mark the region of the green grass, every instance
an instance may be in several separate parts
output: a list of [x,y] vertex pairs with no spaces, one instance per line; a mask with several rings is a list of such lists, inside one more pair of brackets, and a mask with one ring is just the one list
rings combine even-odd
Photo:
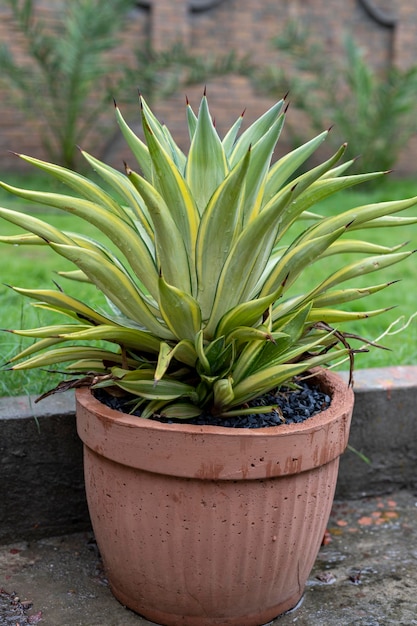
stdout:
[[[71,264],[43,246],[23,247],[1,245],[1,265],[0,296],[2,304],[0,311],[0,328],[5,329],[34,327],[49,324],[58,319],[52,313],[33,307],[29,300],[21,297],[5,285],[11,285],[30,288],[54,288],[53,281],[57,281],[68,293],[99,306],[106,305],[98,291],[90,285],[72,282],[58,276],[56,271],[72,269]],[[380,276],[371,274],[362,279],[365,286],[398,279],[402,280],[371,297],[357,302],[356,307],[368,310],[389,307],[394,304],[399,306],[381,315],[349,326],[350,330],[375,341],[397,319],[402,318],[395,328],[400,328],[417,310],[416,286],[417,282],[417,271],[416,256],[412,255],[404,262],[390,267],[383,271]],[[390,351],[371,348],[370,352],[356,356],[356,367],[360,368],[393,365],[417,364],[417,316],[402,332],[385,337],[382,342]],[[417,181],[389,180],[376,189],[363,189],[342,193],[320,206],[320,212],[328,214],[338,212],[351,206],[384,200],[402,198],[417,195]],[[36,370],[13,372],[7,371],[0,372],[0,395],[38,394],[58,383],[62,376]],[[42,219],[46,219],[62,230],[73,230],[98,237],[92,226],[74,217],[51,210],[29,207],[20,200],[0,190],[0,205],[32,212]],[[363,237],[384,245],[393,245],[405,241],[410,241],[408,249],[417,248],[417,225],[387,230],[357,231],[357,238]],[[7,362],[26,342],[9,333],[4,332],[0,334],[2,362]],[[35,176],[18,180],[16,176],[3,175],[4,179],[13,184],[45,188],[46,178]],[[18,228],[0,220],[0,235],[20,232]],[[318,266],[311,269],[303,280],[316,282],[320,279]],[[50,190],[63,190],[52,181]],[[341,263],[347,263],[354,259],[346,257]],[[331,257],[325,261],[327,265],[334,262]],[[296,283],[295,288],[301,288],[302,284]],[[409,211],[410,216],[415,214],[416,210]]]
[[[383,314],[343,326],[343,328],[375,341],[389,330],[389,334],[379,341],[388,350],[382,350],[370,347],[370,352],[356,355],[355,368],[382,367],[392,365],[406,365],[417,364],[417,255],[412,255],[404,261],[391,266],[375,274],[369,274],[359,279],[344,283],[341,287],[357,286],[361,287],[393,281],[399,281],[374,295],[351,303],[350,307],[355,310],[363,311],[395,307]],[[323,214],[335,214],[339,211],[369,203],[411,197],[417,194],[417,181],[388,179],[378,188],[365,191],[359,188],[338,194],[321,205],[319,212]],[[417,224],[387,229],[367,229],[355,231],[352,236],[359,239],[365,239],[381,245],[392,246],[405,242],[410,242],[404,249],[411,250],[417,249]],[[335,262],[334,270],[341,265],[350,263],[354,260],[354,255],[346,255],[337,261],[329,257],[321,263],[328,265]],[[303,276],[303,280],[318,282],[317,274],[320,270],[320,263]],[[400,214],[404,216],[416,216],[417,207]]]

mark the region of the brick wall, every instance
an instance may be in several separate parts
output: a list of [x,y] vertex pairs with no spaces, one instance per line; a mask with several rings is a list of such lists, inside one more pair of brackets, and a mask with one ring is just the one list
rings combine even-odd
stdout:
[[[329,63],[334,56],[342,53],[342,42],[345,31],[353,34],[358,44],[365,49],[369,62],[381,70],[392,62],[403,69],[417,62],[417,4],[412,0],[265,0],[256,2],[249,0],[149,0],[138,3],[139,7],[132,14],[117,52],[120,62],[130,62],[132,46],[147,39],[156,49],[162,50],[177,39],[192,47],[196,54],[208,54],[230,50],[251,55],[255,64],[263,65],[280,61],[278,53],[270,46],[270,39],[277,34],[289,18],[297,19],[307,27],[311,35],[325,44],[329,52]],[[246,108],[245,118],[248,122],[268,107],[272,101],[255,93],[248,79],[238,76],[209,80],[207,85],[211,108],[220,131],[227,127]],[[16,168],[16,161],[7,154],[8,149],[24,152],[41,157],[45,156],[39,141],[39,121],[28,120],[16,108],[7,90],[3,89],[0,93],[0,168]],[[84,147],[99,157],[105,155],[115,166],[130,158],[117,135],[110,132],[111,141],[103,139],[108,129],[116,128],[113,118],[112,107],[109,103],[109,115],[103,119],[102,130],[91,137]],[[157,113],[170,127],[175,137],[185,146],[187,138],[184,128],[184,110],[185,94],[181,93],[167,101],[159,101],[154,107]],[[6,41],[24,58],[25,52],[24,41],[15,34],[8,10],[0,0],[0,41]],[[43,20],[46,16],[52,22],[62,6],[59,1],[43,0],[36,3]],[[203,89],[202,85],[185,89],[190,102],[197,107]],[[123,112],[135,128],[140,115],[128,106]],[[402,156],[401,169],[406,171],[411,156],[409,151]],[[141,85],[139,76],[137,84],[132,86],[132,91]],[[381,18],[388,18],[388,24]]]

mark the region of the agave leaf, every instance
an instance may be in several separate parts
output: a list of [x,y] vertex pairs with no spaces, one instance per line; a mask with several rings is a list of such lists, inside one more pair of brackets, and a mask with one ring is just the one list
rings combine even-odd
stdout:
[[17,287],[10,287],[16,292],[27,297],[42,301],[48,304],[50,309],[62,312],[74,313],[79,320],[86,321],[92,324],[108,324],[110,320],[82,302],[60,291],[39,289],[35,290],[31,290]]
[[15,329],[8,332],[24,337],[39,338],[49,338],[60,339],[62,335],[69,335],[73,333],[78,333],[95,327],[85,324],[77,324],[74,323],[70,324],[56,324],[37,328],[27,329]]
[[345,232],[345,228],[340,228],[320,237],[305,239],[304,236],[288,248],[281,257],[266,279],[261,292],[261,297],[276,291],[281,287],[285,286],[285,290],[293,283],[304,268],[319,258],[323,251],[327,249],[331,243],[341,236]]
[[175,347],[174,355],[176,360],[190,367],[195,367],[197,359],[197,355],[196,350],[192,342],[188,340],[181,340]]
[[301,165],[314,153],[327,137],[329,131],[325,131],[320,134],[311,140],[282,157],[270,168],[267,179],[264,196],[264,203],[266,204],[288,180]]
[[6,364],[11,363],[25,359],[30,356],[40,351],[48,349],[52,346],[56,345],[63,342],[63,339],[51,338],[44,338],[40,339],[15,355],[11,358],[9,360]]
[[200,222],[197,241],[196,261],[198,288],[198,298],[202,311],[203,319],[207,319],[211,312],[216,292],[218,280],[227,257],[235,239],[240,230],[242,192],[244,188],[244,182],[250,161],[250,152],[248,152],[239,164],[235,167],[218,187],[209,202]]
[[15,365],[10,369],[17,370],[22,370],[31,369],[78,359],[97,359],[103,361],[108,361],[122,364],[122,356],[117,353],[86,345],[88,346],[71,346],[58,348],[28,359],[21,363]]
[[171,346],[165,342],[161,342],[159,346],[159,351],[157,364],[154,375],[154,383],[156,384],[162,379],[168,368],[170,364],[173,357],[173,350]]
[[[114,325],[99,325],[92,327],[81,328],[77,331],[71,329],[68,333],[64,330],[57,335],[65,339],[94,341],[93,340],[109,341],[126,347],[130,350],[136,349],[145,352],[157,354],[160,349],[161,340],[148,332],[137,329],[125,328]],[[78,326],[73,325],[75,329]]]
[[58,253],[67,258],[80,268],[110,301],[114,303],[122,313],[160,337],[167,338],[172,337],[169,332],[152,313],[142,294],[138,289],[129,276],[113,263],[103,258],[103,256],[92,250],[83,249],[73,246],[51,244],[52,248]]
[[[355,163],[356,159],[355,158],[340,164],[334,167],[328,171],[323,174],[321,178],[323,179],[330,178],[334,178],[339,176],[344,173]],[[357,175],[361,176],[361,174]]]
[[105,374],[108,373],[108,368],[104,364],[102,360],[92,359],[80,359],[79,361],[75,361],[65,366],[65,370],[68,374],[75,373],[78,375],[82,372],[90,373],[93,372],[96,374],[101,373]]
[[[202,328],[196,335],[194,344],[195,348],[198,358],[198,367],[201,372],[208,376],[212,374],[211,364],[206,354],[204,342],[204,332]],[[223,344],[224,346],[224,337],[223,339]]]
[[43,170],[73,189],[79,194],[91,202],[100,204],[120,217],[124,216],[119,204],[107,193],[104,190],[89,179],[77,173],[60,166],[43,161],[35,158],[20,154],[19,157],[23,160]]
[[[114,366],[111,370],[112,375],[114,379],[122,379],[126,377],[129,380],[146,380],[153,381],[154,377],[154,370],[150,367],[143,366],[133,371],[127,369],[119,366]],[[108,386],[108,383],[105,384]]]
[[313,299],[313,308],[320,308],[342,304],[369,296],[382,290],[397,281],[393,281],[364,288],[356,288],[335,290],[327,292]]
[[252,327],[242,326],[237,327],[227,335],[226,340],[227,343],[236,342],[237,345],[248,342],[260,340],[267,341],[274,343],[276,342],[277,337],[286,336],[286,333],[278,333],[272,334],[271,332],[261,329]]
[[10,186],[0,181],[0,186],[8,191],[26,199],[55,207],[76,215],[91,223],[107,235],[126,257],[136,274],[154,298],[157,281],[157,274],[154,261],[147,247],[141,238],[126,222],[95,203],[79,198],[52,193],[31,191]]
[[80,282],[92,284],[90,279],[87,277],[85,273],[80,270],[74,270],[70,271],[59,271],[57,272],[59,276],[64,278],[78,282]]
[[191,267],[195,264],[195,244],[200,220],[197,207],[192,194],[185,180],[177,168],[171,157],[163,148],[154,136],[145,114],[145,110],[143,110],[143,125],[155,172],[155,176],[156,186],[159,192],[171,210],[172,216],[183,237]]
[[383,217],[377,218],[369,222],[362,224],[351,223],[350,230],[374,228],[389,227],[404,226],[413,225],[417,223],[417,217],[408,217],[390,216],[388,215]]
[[[343,253],[354,253],[358,252],[364,254],[381,254],[390,255],[405,246],[405,242],[391,248],[370,243],[365,241],[344,239],[333,242],[328,248],[323,251],[317,259],[322,259],[328,256]],[[286,248],[280,248],[271,254],[269,261],[264,273],[259,282],[259,286],[265,281],[264,277],[271,273],[273,269],[282,258]],[[285,305],[287,308],[296,306],[296,300],[285,300]],[[299,296],[298,301],[301,302],[305,296]]]
[[340,269],[332,274],[318,285],[313,291],[309,293],[309,298],[317,296],[325,292],[329,289],[341,283],[353,278],[382,269],[401,261],[411,255],[413,251],[407,251],[384,255],[378,255],[359,260]]
[[104,253],[105,256],[111,259],[121,267],[123,266],[118,259],[114,255],[110,248],[101,242],[87,235],[80,234],[69,231],[63,231],[65,235],[67,235],[70,239],[72,243],[68,245],[79,245],[80,247],[95,250]]
[[222,141],[223,147],[227,158],[229,159],[231,154],[238,134],[242,124],[244,113],[244,111],[230,128],[227,132]]
[[[246,344],[235,361],[233,368],[232,375],[235,385],[245,378],[251,370],[254,364],[263,350],[266,344],[264,337],[256,340],[251,341]],[[265,326],[261,326],[257,329],[266,332],[270,332]]]
[[196,125],[188,155],[185,173],[185,178],[197,205],[200,215],[202,215],[213,193],[223,181],[228,172],[228,167],[226,157],[222,143],[212,121],[205,95],[201,101]]
[[[280,309],[280,307],[276,307],[273,312],[273,322],[272,326],[274,332],[281,331],[288,335],[290,339],[290,343],[296,342],[301,336],[311,309],[311,303],[305,303],[292,308],[291,308],[290,313],[284,316],[275,313]],[[284,338],[284,343],[288,345]]]
[[[41,238],[41,242],[45,243],[45,240],[52,241],[56,243],[71,244],[74,242],[70,237],[44,221],[29,214],[19,212],[0,207],[0,217],[22,228],[31,232]],[[16,239],[12,239],[10,243],[16,242]],[[19,242],[22,243],[28,243],[24,240]],[[22,237],[20,234],[18,238]]]
[[144,399],[138,399],[135,405],[134,409],[140,408],[140,417],[146,419],[150,419],[155,413],[156,415],[160,414],[160,410],[166,405],[167,401],[163,400],[155,400],[147,401]]
[[[319,224],[327,219],[320,215],[306,212],[306,209],[329,196],[334,194],[341,190],[363,182],[369,181],[383,174],[379,173],[371,174],[358,175],[335,180],[319,180],[314,182],[302,191],[306,183],[305,178],[301,186],[294,181],[272,197],[266,205],[263,210],[268,210],[278,201],[280,201],[283,191],[292,188],[294,199],[290,206],[283,212],[279,219],[280,226],[278,232],[276,243],[278,243],[291,225],[299,218],[304,219],[313,219]],[[332,158],[337,158],[337,154]],[[347,219],[346,223],[350,223]]]
[[394,307],[387,307],[385,308],[368,311],[343,311],[335,309],[315,308],[312,309],[309,316],[309,322],[323,322],[327,324],[335,324],[358,320],[376,316],[386,312]]
[[290,206],[281,217],[280,222],[279,237],[280,239],[289,227],[300,215],[307,207],[297,201],[300,196],[305,196],[310,197],[310,190],[312,185],[336,163],[341,159],[346,149],[346,144],[343,144],[328,160],[314,168],[305,172],[290,182],[280,190],[266,202],[263,210],[267,210],[271,205],[275,204],[287,189],[293,189],[293,200]]
[[265,134],[256,143],[251,150],[251,159],[246,180],[245,189],[244,212],[244,224],[253,220],[258,214],[261,208],[266,177],[268,172],[272,155],[282,129],[284,121],[284,114],[280,114],[276,120]]
[[232,380],[229,376],[229,378],[223,378],[216,381],[213,386],[213,410],[214,414],[221,413],[223,409],[233,403],[234,396],[234,392],[233,387]]
[[275,122],[282,110],[284,100],[280,100],[261,116],[254,121],[242,134],[236,142],[230,157],[230,166],[232,167],[241,160],[250,147],[255,145],[257,141],[263,137],[263,136]]
[[219,337],[223,335],[229,335],[235,328],[243,326],[247,327],[255,325],[265,314],[269,307],[275,299],[275,293],[262,298],[256,299],[246,302],[240,304],[226,312],[220,320],[215,332],[215,336]]
[[160,415],[161,417],[171,419],[178,419],[187,420],[200,415],[202,411],[200,408],[193,404],[185,402],[168,403],[164,400],[157,400],[151,401],[144,408],[141,413],[141,417],[146,418],[150,418],[154,414]]
[[186,339],[194,341],[195,336],[201,329],[202,323],[201,310],[197,301],[190,295],[167,283],[161,275],[159,282],[159,302],[161,313],[168,327],[179,340]]
[[[314,302],[320,297],[326,298],[327,291],[340,283],[377,270],[384,268],[401,261],[414,252],[405,252],[373,257],[366,259],[362,259],[354,263],[344,267],[332,274],[309,292],[281,302],[275,307],[273,312],[274,324],[277,320],[284,319],[296,308],[306,303]],[[373,289],[371,287],[364,289]]]
[[148,180],[152,180],[152,162],[150,157],[148,148],[144,142],[132,131],[125,121],[117,105],[115,109],[116,114],[116,118],[124,138],[135,157],[140,167],[143,174]]
[[[162,379],[169,367],[173,359],[175,359],[192,367],[195,366],[196,357],[196,353],[191,343],[187,340],[183,340],[173,346],[165,342],[161,342],[159,351],[158,360],[154,375],[154,379],[155,383]],[[177,376],[177,371],[173,376]]]
[[314,182],[295,199],[293,208],[295,213],[300,214],[319,202],[344,189],[350,188],[356,185],[377,179],[385,174],[383,171],[374,173],[360,174],[338,178],[322,177]]
[[187,98],[186,115],[190,141],[192,141],[195,131],[197,124],[197,117],[194,112]]
[[160,410],[160,415],[165,418],[172,419],[182,419],[186,420],[192,418],[197,417],[202,414],[202,409],[194,404],[182,402],[176,402],[175,404],[171,404],[166,406]]
[[[118,195],[125,200],[139,222],[142,229],[141,234],[145,233],[149,241],[153,241],[153,231],[150,222],[150,218],[145,205],[141,197],[137,192],[135,188],[124,174],[102,162],[86,152],[82,150],[82,155],[91,166],[99,175],[105,183],[115,190]],[[121,212],[125,220],[129,216],[125,206]],[[148,246],[152,251],[152,246]]]
[[[160,267],[168,283],[188,293],[191,293],[191,282],[190,269],[186,250],[183,238],[175,222],[167,205],[162,197],[151,184],[131,170],[127,169],[128,175],[133,184],[138,190],[145,202],[154,225],[155,235],[155,242],[158,255],[158,259]],[[175,262],[173,262],[172,255],[172,250],[175,250]]]
[[117,386],[124,390],[144,398],[151,400],[164,400],[168,401],[183,397],[188,397],[195,393],[194,389],[195,388],[180,381],[165,378],[161,380],[155,385],[154,380],[141,379],[141,370],[137,370],[131,374],[138,374],[138,376],[130,376],[130,372],[121,379],[117,380]]
[[205,351],[205,355],[209,365],[204,371],[205,377],[212,377],[213,380],[221,376],[223,377],[229,374],[235,358],[235,348],[234,341],[226,342],[224,337],[219,337],[219,338],[209,343]]
[[310,227],[309,232],[312,236],[322,235],[340,227],[345,226],[350,230],[360,228],[366,224],[376,219],[402,211],[412,207],[417,203],[417,196],[404,200],[375,203],[361,206],[350,209],[338,215],[325,218],[318,223]]
[[[245,415],[251,415],[271,413],[278,413],[278,404],[273,405],[249,406],[243,407],[241,406],[235,409],[229,410],[224,410],[219,417],[229,418],[230,417],[239,417]],[[283,417],[281,423],[285,423],[285,419]]]
[[[140,100],[142,113],[142,119],[146,118],[146,122],[153,135],[158,143],[162,148],[172,159],[179,171],[183,172],[181,166],[185,161],[185,157],[179,148],[172,139],[169,132],[159,121],[153,113],[142,96],[140,96]],[[153,162],[152,151],[148,141],[148,148],[150,151],[152,163]]]
[[[282,189],[277,193],[279,194],[283,193],[288,188],[293,188],[294,192],[294,202],[292,206],[292,210],[289,213],[288,220],[284,218],[284,222],[288,222],[293,213],[300,214],[304,208],[297,207],[294,211],[294,204],[298,196],[302,195],[304,193],[308,194],[311,185],[325,173],[336,163],[340,160],[346,150],[347,144],[343,144],[329,159],[312,169],[305,172],[290,182]],[[268,202],[265,207],[266,209],[270,203],[274,201],[274,195]]]
[[187,159],[183,152],[179,148],[171,134],[167,126],[163,123],[162,129],[170,146],[171,152],[173,154],[173,158],[180,172],[184,175]]
[[299,307],[298,309],[291,309],[291,312],[285,317],[274,320],[273,325],[273,336],[276,337],[276,343],[264,342],[262,349],[257,352],[256,357],[252,358],[250,366],[245,371],[245,376],[270,365],[280,363],[284,360],[290,360],[289,354],[299,343],[304,333],[311,308],[311,303]]
[[21,235],[0,236],[0,243],[3,243],[11,245],[44,245],[44,246],[48,245],[47,241],[36,235],[30,234],[23,234]]
[[264,370],[285,363],[292,363],[304,360],[308,356],[317,356],[316,351],[320,354],[327,352],[326,348],[331,344],[337,344],[338,340],[335,336],[335,329],[318,331],[315,329],[311,330],[312,322],[308,319],[307,325],[308,331],[304,330],[296,340],[287,342],[285,338],[279,343],[284,344],[274,353],[270,344],[266,344],[263,351],[260,354],[250,373],[251,375]]
[[[283,195],[280,202],[269,211],[262,211],[257,218],[247,225],[232,248],[221,273],[211,316],[207,324],[206,331],[208,337],[213,335],[222,316],[242,302],[251,299],[251,291],[265,267],[276,236],[276,215],[291,201],[291,191]],[[272,295],[272,290],[267,293],[263,293],[260,297]]]
[[292,363],[285,362],[262,370],[249,376],[234,387],[234,402],[229,406],[238,406],[255,398],[264,394],[281,385],[295,376],[317,366],[322,365],[348,354],[348,349],[339,349],[330,354],[322,354],[300,362]]
[[86,236],[60,231],[42,220],[27,214],[22,213],[6,209],[0,207],[0,217],[23,228],[25,228],[35,234],[35,239],[31,236],[17,236],[17,238],[4,238],[7,243],[18,243],[21,245],[27,245],[40,244],[49,245],[51,242],[70,245],[76,245],[98,251],[98,253],[102,252],[107,256],[111,256],[109,249],[99,242]]
[[378,254],[390,254],[395,252],[405,246],[407,242],[402,243],[392,247],[383,246],[366,241],[350,239],[342,239],[344,240],[339,240],[331,244],[328,249],[324,251],[320,258],[323,258],[332,255],[344,253]]

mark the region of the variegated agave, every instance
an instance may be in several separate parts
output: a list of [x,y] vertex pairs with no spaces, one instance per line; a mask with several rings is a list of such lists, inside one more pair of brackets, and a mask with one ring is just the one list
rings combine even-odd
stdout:
[[[244,405],[313,367],[353,353],[347,341],[349,336],[333,327],[345,322],[378,314],[383,311],[346,312],[338,306],[386,287],[387,283],[360,289],[338,287],[345,281],[400,261],[412,253],[345,237],[355,229],[416,222],[415,218],[402,218],[392,215],[416,204],[417,198],[361,206],[327,218],[310,212],[311,207],[332,194],[384,174],[344,175],[350,163],[337,165],[344,152],[344,145],[328,160],[298,176],[294,175],[326,138],[327,131],[270,164],[285,119],[284,101],[279,101],[240,135],[241,115],[222,140],[213,124],[205,94],[196,115],[187,102],[187,118],[191,144],[187,155],[178,147],[167,128],[160,123],[141,97],[142,123],[146,144],[131,131],[116,106],[116,116],[122,132],[139,165],[139,172],[126,166],[125,175],[84,152],[83,156],[114,193],[109,192],[89,179],[64,168],[22,155],[24,160],[48,172],[74,190],[76,195],[36,192],[0,184],[20,197],[71,212],[99,228],[112,242],[111,249],[93,239],[61,231],[32,216],[1,208],[0,216],[32,233],[0,238],[5,243],[46,245],[78,266],[68,277],[93,283],[105,295],[109,305],[107,312],[97,310],[60,290],[13,288],[42,306],[67,316],[70,323],[12,332],[37,339],[33,345],[16,355],[11,364],[14,369],[44,367],[65,362],[68,373],[77,372],[79,384],[117,387],[137,395],[145,418],[157,413],[167,416],[188,418],[206,411],[222,416],[257,411]],[[305,269],[319,259],[347,251],[364,253],[361,259],[339,269],[319,276],[316,284],[303,293],[288,291]],[[296,225],[298,234],[288,243],[288,232]]]

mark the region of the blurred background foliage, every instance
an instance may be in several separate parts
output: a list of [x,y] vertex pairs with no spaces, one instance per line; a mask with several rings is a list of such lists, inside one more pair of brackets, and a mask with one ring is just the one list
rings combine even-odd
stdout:
[[[385,171],[394,168],[402,150],[417,129],[416,105],[417,101],[417,65],[405,70],[394,67],[379,71],[373,68],[366,58],[364,51],[358,47],[351,35],[345,34],[343,54],[339,56],[331,55],[322,42],[312,39],[307,30],[291,20],[271,43],[280,55],[281,63],[262,68],[254,73],[254,83],[260,91],[274,97],[288,91],[291,105],[303,112],[313,130],[319,132],[333,124],[330,140],[337,146],[348,139],[347,157],[354,158],[360,156],[356,169],[362,171]],[[299,126],[292,125],[290,115],[287,123],[295,145],[301,141]]]

